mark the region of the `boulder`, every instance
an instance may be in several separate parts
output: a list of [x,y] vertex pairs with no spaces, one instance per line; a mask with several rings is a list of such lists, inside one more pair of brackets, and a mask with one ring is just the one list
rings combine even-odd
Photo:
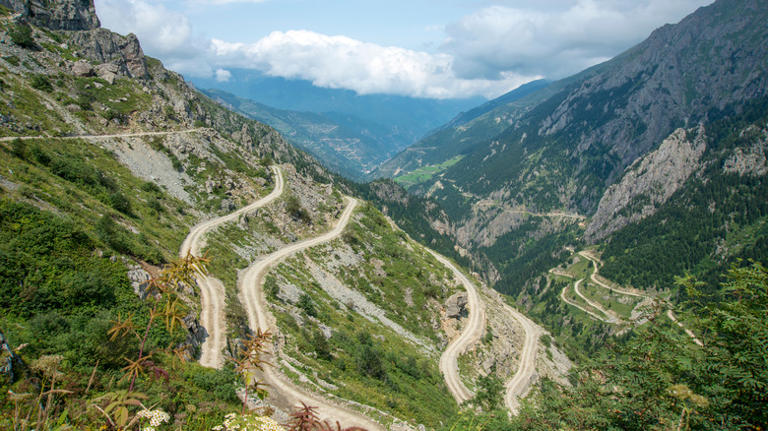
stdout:
[[73,74],[77,76],[84,77],[94,76],[94,69],[92,65],[88,62],[83,60],[81,60],[74,63],[71,69]]
[[446,308],[446,316],[449,318],[459,318],[467,315],[466,305],[468,304],[468,300],[466,292],[459,292],[449,297],[445,304]]
[[132,286],[135,293],[143,300],[147,297],[147,287],[152,276],[140,266],[136,265],[131,267],[128,272],[127,276]]
[[118,75],[119,69],[118,65],[111,63],[104,63],[96,66],[96,74],[99,78],[103,79],[109,83],[110,85],[113,84]]

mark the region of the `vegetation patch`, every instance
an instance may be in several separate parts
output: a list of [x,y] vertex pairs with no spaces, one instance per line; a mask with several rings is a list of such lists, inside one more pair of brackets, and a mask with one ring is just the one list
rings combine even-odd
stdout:
[[440,173],[459,162],[464,157],[460,155],[452,158],[442,163],[433,165],[423,166],[406,174],[395,177],[394,181],[406,188],[410,188],[416,185],[427,182]]

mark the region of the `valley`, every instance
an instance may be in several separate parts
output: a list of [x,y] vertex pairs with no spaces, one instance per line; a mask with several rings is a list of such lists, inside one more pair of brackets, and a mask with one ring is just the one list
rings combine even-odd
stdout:
[[[179,431],[334,431],[759,430],[766,427],[768,271],[768,62],[768,6],[757,0],[718,0],[654,31],[645,40],[606,61],[556,81],[539,77],[508,92],[514,72],[469,70],[481,64],[450,61],[456,53],[419,52],[306,31],[271,34],[253,45],[211,40],[212,50],[184,60],[230,62],[210,69],[208,77],[187,78],[146,54],[136,34],[121,35],[102,27],[93,0],[49,2],[0,1],[0,428],[18,431],[116,430]],[[330,66],[339,74],[360,49],[377,51],[379,82],[360,91],[305,78]],[[284,52],[302,46],[289,63],[302,66],[317,56],[319,39],[329,56],[301,73],[280,73],[273,58],[256,56],[269,42],[286,36]],[[221,2],[218,12],[282,5]],[[137,3],[97,5],[134,13]],[[145,9],[164,12],[191,5],[169,3]],[[422,78],[394,73],[388,58]],[[482,97],[495,85],[507,92],[490,101]],[[378,94],[383,81],[396,89]],[[147,49],[158,50],[155,33]],[[346,55],[329,55],[341,46]]]

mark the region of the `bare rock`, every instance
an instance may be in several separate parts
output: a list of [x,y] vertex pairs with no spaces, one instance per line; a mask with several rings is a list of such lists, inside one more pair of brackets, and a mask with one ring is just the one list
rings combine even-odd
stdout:
[[[144,54],[137,37],[132,34],[124,36],[100,28],[92,31],[72,33],[70,45],[82,48],[77,52],[78,56],[100,62],[114,64],[117,68],[117,74],[137,78],[147,78],[149,75]],[[113,70],[112,66],[105,66],[105,74]]]
[[64,30],[75,31],[96,29],[100,27],[100,22],[96,14],[93,0],[62,0],[52,1],[0,0],[1,5],[20,13],[26,19],[36,25],[54,30]]
[[127,276],[132,286],[134,291],[142,300],[146,298],[147,294],[146,290],[148,285],[151,278],[151,275],[140,266],[137,265],[130,267]]
[[205,328],[201,326],[193,311],[182,319],[187,330],[187,336],[185,342],[181,345],[188,360],[194,358],[197,353],[209,334]]
[[741,176],[749,175],[752,176],[760,176],[768,174],[768,162],[766,155],[768,152],[768,130],[750,127],[741,132],[741,137],[753,137],[752,145],[742,148],[736,148],[732,156],[726,160],[723,166],[724,171],[730,173],[736,173]]
[[279,283],[279,292],[277,293],[277,297],[286,302],[291,303],[298,303],[299,299],[303,293],[303,291],[294,285],[289,283]]
[[469,313],[465,306],[468,304],[468,300],[466,292],[460,292],[453,295],[446,300],[446,316],[450,318],[459,318],[467,315]]
[[107,81],[110,85],[113,84],[118,75],[119,68],[116,64],[112,63],[104,63],[96,66],[96,73],[98,77]]
[[598,209],[586,231],[584,238],[591,242],[597,241],[628,224],[645,218],[655,213],[657,208],[667,201],[685,182],[694,171],[699,168],[699,162],[706,147],[706,139],[703,126],[689,131],[678,129],[663,142],[658,149],[639,159],[629,167],[621,180],[607,189],[600,201]]
[[74,63],[71,69],[72,73],[77,76],[84,77],[89,77],[94,75],[94,69],[92,65],[88,62],[84,60],[81,60]]

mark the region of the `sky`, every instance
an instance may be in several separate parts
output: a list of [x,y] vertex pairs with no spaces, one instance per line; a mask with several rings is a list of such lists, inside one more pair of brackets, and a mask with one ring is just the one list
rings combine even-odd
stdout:
[[146,54],[160,58],[167,67],[188,77],[212,77],[224,81],[233,79],[230,70],[234,68],[250,69],[269,76],[308,80],[321,87],[353,90],[360,94],[390,94],[439,99],[479,96],[493,98],[535,79],[559,79],[609,59],[645,39],[656,27],[676,22],[711,0],[272,0],[94,0],[103,26],[119,33],[136,33]]

